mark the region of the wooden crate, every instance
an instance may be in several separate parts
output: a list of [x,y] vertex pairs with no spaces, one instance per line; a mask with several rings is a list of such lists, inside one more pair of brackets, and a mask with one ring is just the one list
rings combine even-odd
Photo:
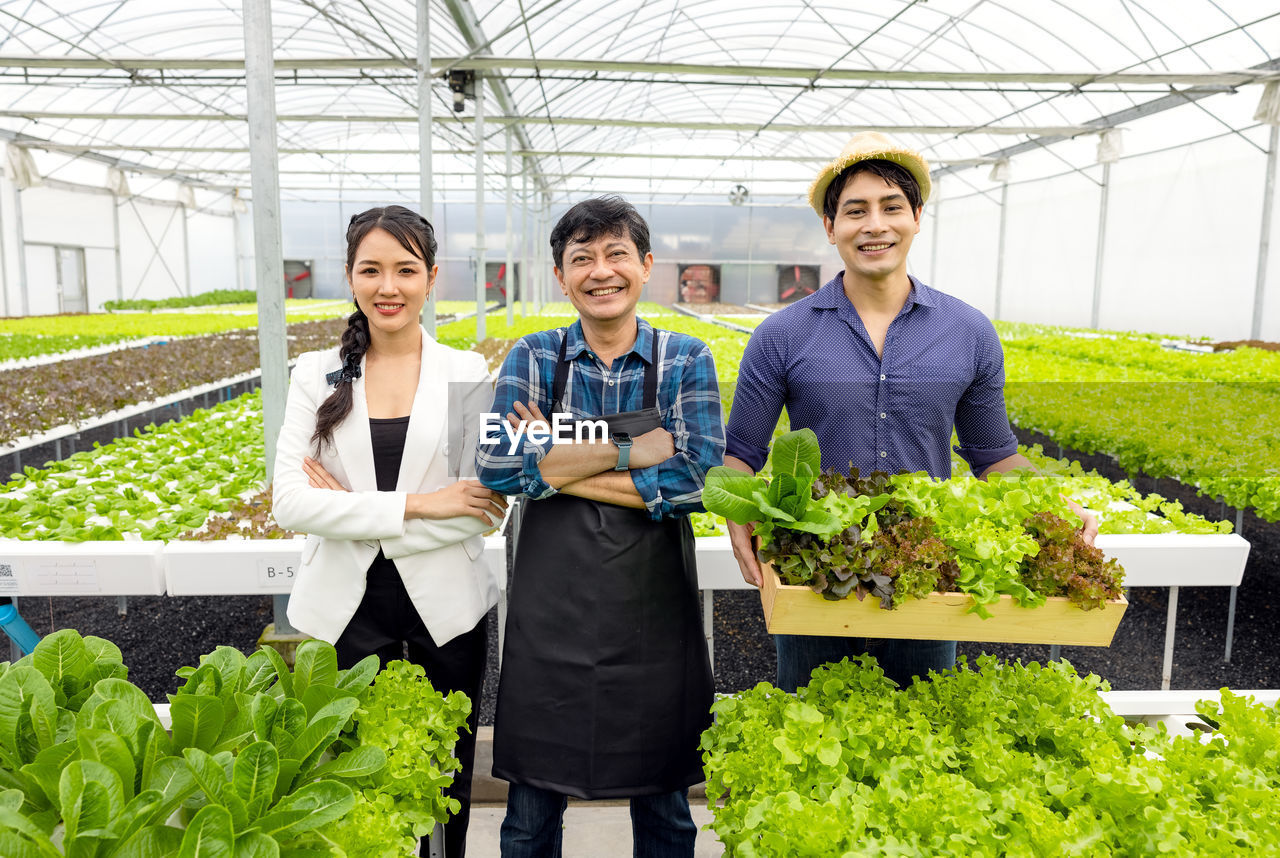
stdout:
[[1019,606],[1010,596],[1002,596],[999,602],[984,606],[991,615],[987,620],[969,610],[973,600],[964,593],[933,593],[924,599],[913,599],[892,610],[881,609],[879,599],[869,596],[860,602],[855,595],[840,601],[827,600],[807,587],[782,584],[770,564],[761,563],[764,582],[760,596],[769,633],[863,637],[1101,646],[1108,646],[1129,603],[1125,598],[1109,602],[1103,608],[1085,611],[1061,597],[1050,597],[1042,607],[1030,608]]

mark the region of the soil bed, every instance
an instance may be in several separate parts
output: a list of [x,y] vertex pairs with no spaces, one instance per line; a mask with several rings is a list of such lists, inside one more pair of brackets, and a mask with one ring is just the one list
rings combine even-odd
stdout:
[[1212,345],[1215,351],[1224,351],[1233,350],[1245,346],[1272,351],[1280,351],[1280,343],[1269,342],[1258,340],[1239,340],[1237,341],[1228,341],[1213,343]]

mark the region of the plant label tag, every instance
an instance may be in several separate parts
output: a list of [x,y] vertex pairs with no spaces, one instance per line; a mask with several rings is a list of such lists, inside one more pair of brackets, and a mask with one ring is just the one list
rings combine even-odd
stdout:
[[258,578],[260,587],[271,592],[281,592],[282,585],[286,588],[291,587],[296,574],[296,565],[294,561],[265,557],[258,560]]
[[1,559],[0,564],[0,596],[14,596],[20,594],[20,587],[18,577],[18,570],[19,564],[17,559]]
[[43,559],[34,564],[34,571],[27,575],[28,590],[44,594],[85,593],[97,593],[101,591],[96,559],[80,557],[57,560]]

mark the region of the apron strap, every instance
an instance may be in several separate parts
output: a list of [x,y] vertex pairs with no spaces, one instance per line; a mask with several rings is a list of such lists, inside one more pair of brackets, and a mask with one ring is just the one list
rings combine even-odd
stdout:
[[659,336],[657,328],[651,328],[652,337],[651,356],[649,365],[646,369],[644,384],[644,393],[643,408],[648,409],[656,408],[657,400],[657,375],[659,355]]
[[[657,373],[659,357],[659,335],[657,329],[652,329],[652,341],[650,362],[645,371],[643,407],[648,409],[657,407]],[[567,327],[560,346],[553,383],[551,406],[553,412],[560,411],[562,398],[566,387],[571,365],[566,359],[567,349]]]
[[570,368],[570,364],[566,361],[568,328],[565,333],[560,346],[553,384],[551,407],[552,412],[561,411],[561,402],[567,382]]

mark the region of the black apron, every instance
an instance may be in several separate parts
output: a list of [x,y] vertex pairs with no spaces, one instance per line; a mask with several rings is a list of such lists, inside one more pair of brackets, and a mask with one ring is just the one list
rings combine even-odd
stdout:
[[[493,775],[508,781],[587,799],[622,798],[670,792],[703,781],[699,736],[711,722],[712,676],[700,619],[693,534],[687,515],[654,522],[645,511],[560,494],[525,503],[515,551],[495,720]],[[593,418],[607,420],[611,432],[629,432],[633,437],[662,426],[657,403],[658,336],[655,330],[652,357],[645,373],[643,410]],[[559,411],[570,367],[562,341],[553,389],[552,412]]]

